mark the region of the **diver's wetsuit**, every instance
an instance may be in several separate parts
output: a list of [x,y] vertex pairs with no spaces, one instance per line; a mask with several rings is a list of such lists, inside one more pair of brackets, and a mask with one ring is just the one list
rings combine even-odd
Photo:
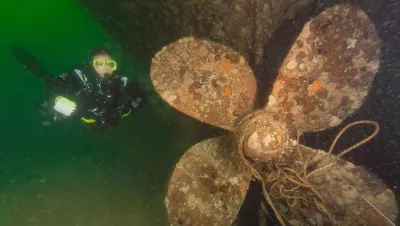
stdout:
[[[83,65],[74,68],[63,74],[55,78],[49,78],[44,81],[46,86],[44,97],[44,103],[41,107],[46,113],[52,116],[54,120],[58,120],[62,118],[77,118],[88,124],[94,129],[105,129],[117,125],[121,119],[142,104],[144,99],[144,92],[133,84],[127,77],[121,76],[118,71],[114,71],[114,73],[104,78],[100,78],[96,76],[94,71],[89,69],[87,65]],[[64,116],[53,109],[56,96],[62,96],[76,103],[76,110],[69,116]]]

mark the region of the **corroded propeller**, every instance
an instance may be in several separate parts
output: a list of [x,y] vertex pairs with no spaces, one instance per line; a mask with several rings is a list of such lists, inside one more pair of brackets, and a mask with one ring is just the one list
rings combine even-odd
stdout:
[[[379,66],[380,42],[373,24],[362,10],[346,5],[337,5],[326,10],[306,24],[282,65],[272,91],[268,96],[268,106],[255,112],[253,106],[256,90],[254,75],[244,58],[230,48],[214,42],[192,38],[183,38],[163,48],[152,60],[151,77],[155,89],[172,107],[200,121],[232,131],[231,135],[203,141],[190,148],[179,161],[171,177],[166,202],[171,225],[228,225],[232,223],[243,201],[250,182],[250,173],[263,180],[268,187],[265,191],[266,199],[273,200],[275,213],[286,221],[294,225],[307,220],[322,224],[325,220],[308,205],[306,197],[314,202],[320,210],[329,212],[330,221],[343,225],[354,225],[353,219],[368,226],[375,220],[390,222],[395,218],[397,211],[392,192],[379,180],[362,169],[340,159],[333,160],[333,154],[301,146],[295,139],[298,131],[319,131],[338,125],[360,107],[367,94]],[[290,168],[289,162],[301,164],[299,169]],[[267,168],[271,170],[258,175],[256,169]],[[291,208],[301,204],[306,206],[300,210]],[[280,182],[278,175],[288,174]],[[353,205],[348,209],[342,209],[347,205]],[[324,162],[328,167],[320,167]],[[304,188],[313,192],[303,192]],[[326,156],[326,161],[319,160]],[[379,208],[379,212],[371,206]],[[273,180],[279,181],[278,186]],[[327,201],[321,205],[321,200]]]

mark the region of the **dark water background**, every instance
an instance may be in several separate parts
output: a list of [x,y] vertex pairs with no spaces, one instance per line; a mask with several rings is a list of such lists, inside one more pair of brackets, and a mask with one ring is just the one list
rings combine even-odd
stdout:
[[[184,152],[199,141],[216,136],[224,132],[198,122],[170,108],[155,94],[148,76],[148,66],[137,64],[124,54],[117,43],[110,39],[86,11],[73,0],[43,0],[33,1],[25,0],[13,1],[0,2],[0,71],[0,226],[102,226],[167,225],[164,200],[169,177],[176,163]],[[119,66],[128,77],[138,81],[150,99],[143,108],[134,113],[113,130],[95,133],[87,130],[79,123],[67,122],[45,126],[44,119],[36,109],[43,90],[41,82],[20,65],[10,52],[9,45],[17,45],[33,53],[51,74],[57,75],[66,71],[72,66],[85,62],[92,47],[101,46],[108,48],[119,62]],[[397,75],[390,80],[380,75],[366,102],[360,110],[346,121],[350,122],[362,119],[377,120],[381,126],[381,131],[376,139],[347,155],[345,159],[365,167],[380,177],[395,193],[399,201],[399,142],[400,138],[398,90],[399,79]],[[310,147],[327,150],[337,133],[344,125],[326,131],[310,134],[305,137],[305,144]],[[241,212],[244,217],[243,225],[256,218],[254,208],[247,212],[245,207]],[[339,142],[339,149],[354,144],[355,137],[348,135]],[[382,79],[388,84],[383,91],[378,87]],[[253,188],[255,196],[252,201],[260,199],[260,192]],[[386,97],[393,90],[393,98]],[[275,36],[281,40],[282,33]],[[391,59],[391,54],[384,57]],[[353,130],[352,135],[359,133]],[[254,206],[252,202],[247,206]]]
[[[2,22],[0,36],[0,121],[0,226],[91,226],[166,225],[167,220],[164,205],[164,197],[169,177],[175,164],[183,153],[194,144],[206,138],[215,136],[221,131],[199,123],[171,109],[154,94],[148,76],[148,69],[129,61],[115,42],[109,39],[96,22],[73,0],[43,0],[37,1],[21,0],[0,2],[0,18]],[[139,111],[134,113],[115,129],[105,132],[95,133],[87,130],[79,123],[63,123],[47,126],[43,125],[43,118],[36,109],[43,89],[41,82],[20,65],[10,52],[8,45],[20,46],[33,53],[36,57],[51,74],[56,75],[64,72],[74,65],[84,63],[90,50],[97,46],[105,46],[111,51],[119,62],[120,68],[132,79],[139,81],[146,91],[151,100]]]

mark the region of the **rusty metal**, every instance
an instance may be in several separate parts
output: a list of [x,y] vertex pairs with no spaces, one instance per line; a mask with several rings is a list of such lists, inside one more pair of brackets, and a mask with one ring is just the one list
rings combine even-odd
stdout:
[[339,125],[344,119],[356,111],[361,105],[366,97],[380,65],[380,53],[381,43],[374,25],[365,13],[359,8],[347,5],[336,5],[327,9],[306,24],[283,63],[268,99],[268,106],[274,109],[284,117],[292,132],[299,129],[303,131],[318,131]]
[[240,116],[253,109],[253,102],[256,91],[256,82],[253,74],[249,66],[242,56],[235,52],[231,49],[218,43],[205,40],[196,39],[188,37],[184,38],[164,47],[152,60],[152,65],[150,74],[154,87],[161,97],[169,104],[176,109],[203,122],[229,130],[233,130],[233,122]]
[[171,177],[165,201],[170,219],[171,225],[202,225],[206,226],[211,225],[230,225],[235,218],[246,195],[251,176],[241,167],[239,155],[235,152],[230,136],[223,136],[203,141],[190,148],[182,157],[177,164]]

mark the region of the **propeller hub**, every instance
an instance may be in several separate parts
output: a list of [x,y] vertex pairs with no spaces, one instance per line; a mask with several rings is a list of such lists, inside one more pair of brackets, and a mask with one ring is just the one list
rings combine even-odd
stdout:
[[266,110],[267,111],[261,111],[250,115],[243,120],[239,127],[240,136],[244,136],[244,153],[250,158],[254,161],[259,162],[267,162],[275,159],[279,157],[284,151],[289,142],[289,133],[287,129],[285,124],[281,122],[278,116],[275,112]]

